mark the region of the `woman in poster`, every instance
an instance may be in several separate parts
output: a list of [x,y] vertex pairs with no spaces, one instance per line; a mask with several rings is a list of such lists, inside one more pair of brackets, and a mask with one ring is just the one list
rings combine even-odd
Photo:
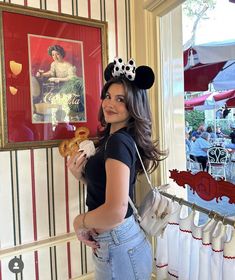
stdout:
[[52,57],[53,61],[50,66],[50,70],[46,71],[39,69],[35,76],[40,80],[42,88],[43,96],[43,101],[46,103],[57,104],[61,104],[66,103],[70,110],[69,114],[74,117],[78,113],[83,113],[78,120],[84,120],[84,93],[83,82],[81,78],[76,75],[76,67],[64,59],[66,53],[65,52],[64,48],[59,45],[53,45],[48,48],[48,54]]

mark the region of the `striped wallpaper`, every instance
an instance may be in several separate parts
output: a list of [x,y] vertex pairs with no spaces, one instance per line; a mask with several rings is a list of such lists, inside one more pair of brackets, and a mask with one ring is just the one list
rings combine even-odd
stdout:
[[[0,280],[39,280],[72,279],[92,271],[91,253],[90,249],[83,246],[74,239],[70,242],[65,242],[53,247],[44,247],[34,251],[30,251],[16,256],[24,261],[24,268],[22,272],[16,274],[11,272],[8,267],[8,263],[15,255],[4,257],[1,256],[5,249],[72,232],[72,222],[76,214],[85,211],[85,188],[70,175],[66,167],[66,161],[60,156],[57,148],[38,149],[15,151],[0,151],[0,275]],[[108,52],[109,60],[118,55],[125,60],[131,56],[130,43],[130,0],[9,0],[4,2],[46,10],[94,19],[108,21]]]

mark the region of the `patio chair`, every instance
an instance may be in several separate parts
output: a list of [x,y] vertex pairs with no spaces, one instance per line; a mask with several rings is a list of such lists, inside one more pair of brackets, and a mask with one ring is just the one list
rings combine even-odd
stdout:
[[226,181],[226,169],[229,157],[228,151],[224,148],[215,146],[216,147],[211,147],[211,148],[207,150],[208,162],[208,173],[212,175],[215,179],[220,178],[224,178]]
[[187,158],[187,170],[191,171],[194,174],[198,172],[203,170],[202,167],[201,163],[199,163],[196,159],[196,157],[194,160],[190,158]]
[[235,153],[234,151],[231,155],[229,163],[229,174],[230,178],[233,183],[235,183],[235,182],[233,182],[235,177]]

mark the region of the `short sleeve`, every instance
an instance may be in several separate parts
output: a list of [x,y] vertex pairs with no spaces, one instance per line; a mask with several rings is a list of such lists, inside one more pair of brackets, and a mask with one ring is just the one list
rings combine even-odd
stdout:
[[135,151],[134,142],[130,136],[121,133],[117,133],[110,136],[107,142],[105,152],[105,160],[109,158],[110,158],[121,161],[125,164],[130,168],[132,167],[135,161],[136,156],[135,155]]

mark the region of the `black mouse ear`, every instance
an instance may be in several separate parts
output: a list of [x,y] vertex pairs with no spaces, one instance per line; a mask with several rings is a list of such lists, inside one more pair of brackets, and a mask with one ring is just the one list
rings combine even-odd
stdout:
[[106,82],[113,78],[112,72],[114,68],[114,63],[112,62],[110,63],[109,63],[104,71],[104,77]]
[[146,66],[140,66],[136,68],[136,73],[134,82],[138,88],[143,89],[147,89],[151,88],[154,83],[155,79],[155,76],[153,71],[150,67]]

